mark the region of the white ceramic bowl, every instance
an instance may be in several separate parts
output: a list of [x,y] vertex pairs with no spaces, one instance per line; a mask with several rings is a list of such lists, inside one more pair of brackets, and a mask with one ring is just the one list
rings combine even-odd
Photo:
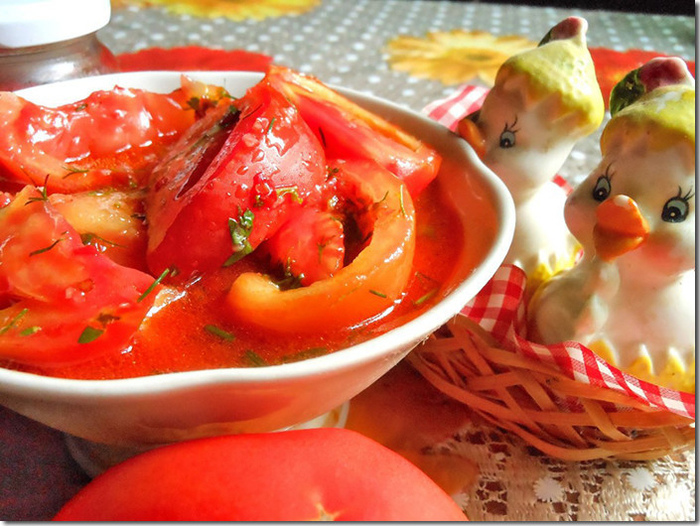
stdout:
[[[507,253],[514,231],[514,209],[509,193],[499,179],[481,163],[466,142],[433,121],[388,102],[347,90],[338,90],[362,105],[392,121],[436,147],[444,157],[444,167],[437,178],[442,189],[460,210],[461,224],[454,227],[465,230],[466,240],[453,281],[453,291],[430,310],[402,326],[368,341],[328,355],[294,363],[258,368],[229,368],[165,374],[155,376],[102,381],[52,378],[0,368],[0,403],[37,421],[85,440],[127,448],[139,448],[202,436],[226,433],[264,432],[282,429],[313,419],[340,406],[383,375],[421,341],[459,311],[493,275]],[[111,89],[115,85],[167,92],[179,86],[180,74],[175,72],[138,72],[80,79],[26,89],[19,93],[26,98],[47,105],[55,105],[81,99],[96,89]],[[234,95],[241,95],[261,78],[261,74],[242,72],[191,72],[190,77],[223,86]],[[474,246],[485,246],[483,250],[474,250]]]

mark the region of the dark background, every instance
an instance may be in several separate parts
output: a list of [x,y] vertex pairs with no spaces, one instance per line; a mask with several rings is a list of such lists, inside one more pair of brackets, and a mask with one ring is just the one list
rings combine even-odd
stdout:
[[690,0],[577,0],[571,1],[555,0],[455,0],[453,1],[471,1],[475,3],[493,3],[519,5],[546,6],[561,8],[578,8],[583,9],[633,12],[695,16],[696,8],[695,3]]

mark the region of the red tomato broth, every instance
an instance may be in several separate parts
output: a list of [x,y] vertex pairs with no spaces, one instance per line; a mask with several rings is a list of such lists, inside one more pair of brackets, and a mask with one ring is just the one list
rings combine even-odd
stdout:
[[423,313],[442,299],[451,289],[449,282],[465,243],[460,230],[454,227],[462,221],[442,192],[438,182],[434,182],[414,201],[418,226],[412,278],[401,301],[386,313],[357,326],[309,335],[294,335],[266,333],[255,327],[231,323],[225,314],[224,298],[233,280],[244,271],[267,271],[254,253],[232,266],[208,273],[192,283],[172,289],[184,294],[144,321],[131,346],[118,355],[107,355],[76,365],[47,368],[3,364],[7,367],[50,376],[81,379],[111,379],[144,376],[172,372],[231,367],[245,367],[277,364],[332,352],[366,340],[390,330]]
[[[97,353],[77,364],[20,365],[0,361],[1,366],[52,376],[85,379],[106,379],[145,376],[170,372],[232,367],[272,365],[332,352],[369,339],[403,324],[429,309],[447,295],[481,260],[494,220],[474,214],[481,209],[477,198],[470,203],[459,203],[459,211],[442,181],[433,181],[414,201],[416,222],[415,259],[406,258],[402,272],[410,277],[407,286],[396,289],[392,295],[383,295],[379,282],[372,284],[370,300],[374,302],[383,297],[380,308],[387,309],[359,323],[342,317],[341,326],[304,335],[294,324],[282,329],[270,323],[276,316],[262,318],[256,327],[235,319],[235,303],[225,302],[232,285],[243,273],[271,273],[267,250],[254,251],[231,266],[197,269],[201,274],[192,282],[177,282],[192,273],[166,277],[156,303],[127,347],[119,353],[118,347],[102,355]],[[347,154],[369,160],[375,158],[362,150],[380,134],[385,140],[382,152],[391,159],[404,157],[405,147],[421,149],[419,160],[429,160],[428,180],[437,174],[441,156],[432,147],[413,138],[405,145],[397,128],[349,102],[338,101],[323,89],[310,95],[315,103],[333,101],[343,107],[348,130],[354,130],[357,119],[366,125],[364,134],[352,135],[362,151],[355,152],[350,146]],[[112,213],[98,225],[88,222],[88,234],[97,225],[108,238],[112,237],[111,229],[124,214]],[[137,242],[143,226],[131,216],[126,240],[137,252],[142,249]],[[176,254],[190,241],[208,243],[209,236],[196,228],[191,239],[186,236],[173,246]],[[224,96],[204,85],[191,85],[188,89],[202,95],[204,102]],[[463,168],[453,164],[451,159],[439,169],[449,182],[460,181],[454,178]],[[279,133],[283,111],[264,127],[266,137],[272,131]],[[468,233],[465,241],[463,229],[454,226],[479,221],[479,230]],[[371,198],[370,203],[388,205],[387,196],[397,197],[387,191],[382,199],[380,193]],[[145,213],[150,237],[154,214]],[[330,170],[322,151],[315,157]],[[303,133],[305,121],[289,128]],[[150,265],[150,277],[155,278],[161,270]],[[422,167],[408,162],[408,174]],[[304,120],[315,117],[313,113],[300,111]],[[170,150],[177,153],[182,149],[179,143]],[[175,300],[166,301],[167,296],[178,296]],[[332,132],[343,134],[342,126]],[[387,268],[371,263],[373,269]],[[344,248],[354,250],[352,242]],[[365,269],[358,276],[372,271]],[[151,180],[149,192],[154,188]]]

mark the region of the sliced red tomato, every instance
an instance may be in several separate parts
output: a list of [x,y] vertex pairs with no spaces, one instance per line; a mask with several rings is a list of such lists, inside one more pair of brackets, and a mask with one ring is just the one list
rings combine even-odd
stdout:
[[120,351],[126,346],[155,299],[154,279],[145,273],[118,265],[102,254],[92,245],[84,245],[79,235],[47,200],[46,195],[29,186],[19,192],[9,205],[0,210],[0,237],[3,241],[0,251],[0,312],[0,358],[37,366],[54,366],[85,360],[99,354]]
[[357,223],[363,231],[368,231],[369,242],[349,264],[329,278],[318,281],[306,287],[283,290],[267,276],[257,273],[243,273],[233,282],[227,297],[229,312],[232,319],[252,324],[270,331],[288,333],[307,333],[317,331],[319,327],[329,328],[348,327],[387,311],[399,300],[410,277],[415,247],[415,214],[413,202],[402,181],[373,161],[338,161],[333,168],[337,176],[341,195],[353,200],[359,210]]
[[49,191],[66,193],[110,187],[128,187],[142,184],[144,178],[163,154],[166,147],[194,122],[195,114],[187,105],[188,94],[179,89],[171,94],[159,94],[141,90],[116,87],[109,91],[97,91],[80,101],[54,108],[34,104],[11,92],[0,92],[0,180],[23,184],[42,185],[46,178]]
[[298,280],[302,286],[307,286],[316,281],[331,277],[343,267],[345,252],[343,218],[335,211],[312,208],[302,208],[291,214],[288,220],[266,243],[266,248],[270,255],[273,264],[283,269],[285,276]]
[[303,75],[285,67],[272,65],[267,75],[269,81],[288,96],[297,106],[304,119],[319,136],[329,157],[371,159],[377,162],[403,180],[411,196],[415,197],[436,177],[441,163],[441,157],[435,149],[386,120],[351,101],[312,77]]
[[222,104],[191,128],[172,149],[170,154],[153,171],[146,209],[149,230],[148,261],[150,269],[158,275],[164,268],[173,268],[185,275],[210,270],[231,264],[252,251],[280,227],[289,212],[309,197],[325,180],[327,174],[322,146],[295,109],[283,95],[264,81],[249,90],[245,96],[226,108]]
[[87,485],[59,511],[53,520],[66,521],[296,521],[319,520],[353,521],[463,521],[467,518],[450,496],[414,465],[396,453],[359,433],[342,429],[309,429],[274,433],[225,436],[192,440],[158,448],[132,458],[108,470]]
[[48,197],[49,201],[74,229],[79,233],[84,244],[91,244],[112,260],[121,265],[146,271],[145,255],[147,239],[143,207],[143,191],[136,191],[99,190],[72,194],[53,194]]

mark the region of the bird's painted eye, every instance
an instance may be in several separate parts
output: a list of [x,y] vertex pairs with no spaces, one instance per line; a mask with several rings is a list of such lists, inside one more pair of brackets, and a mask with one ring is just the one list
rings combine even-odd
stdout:
[[594,200],[601,202],[605,200],[610,195],[611,191],[611,181],[609,176],[606,174],[600,176],[597,180],[592,192],[592,196]]
[[678,195],[668,200],[664,205],[661,216],[663,221],[673,223],[683,222],[687,217],[689,213],[689,199],[694,195],[692,191],[683,196],[682,191],[679,187],[679,191]]
[[499,146],[504,149],[511,148],[515,146],[516,138],[515,133],[509,130],[506,130],[501,133],[500,137]]
[[518,130],[514,129],[517,122],[517,116],[515,120],[511,125],[506,124],[500,136],[499,140],[499,144],[500,148],[506,149],[514,147],[516,144],[516,134]]

